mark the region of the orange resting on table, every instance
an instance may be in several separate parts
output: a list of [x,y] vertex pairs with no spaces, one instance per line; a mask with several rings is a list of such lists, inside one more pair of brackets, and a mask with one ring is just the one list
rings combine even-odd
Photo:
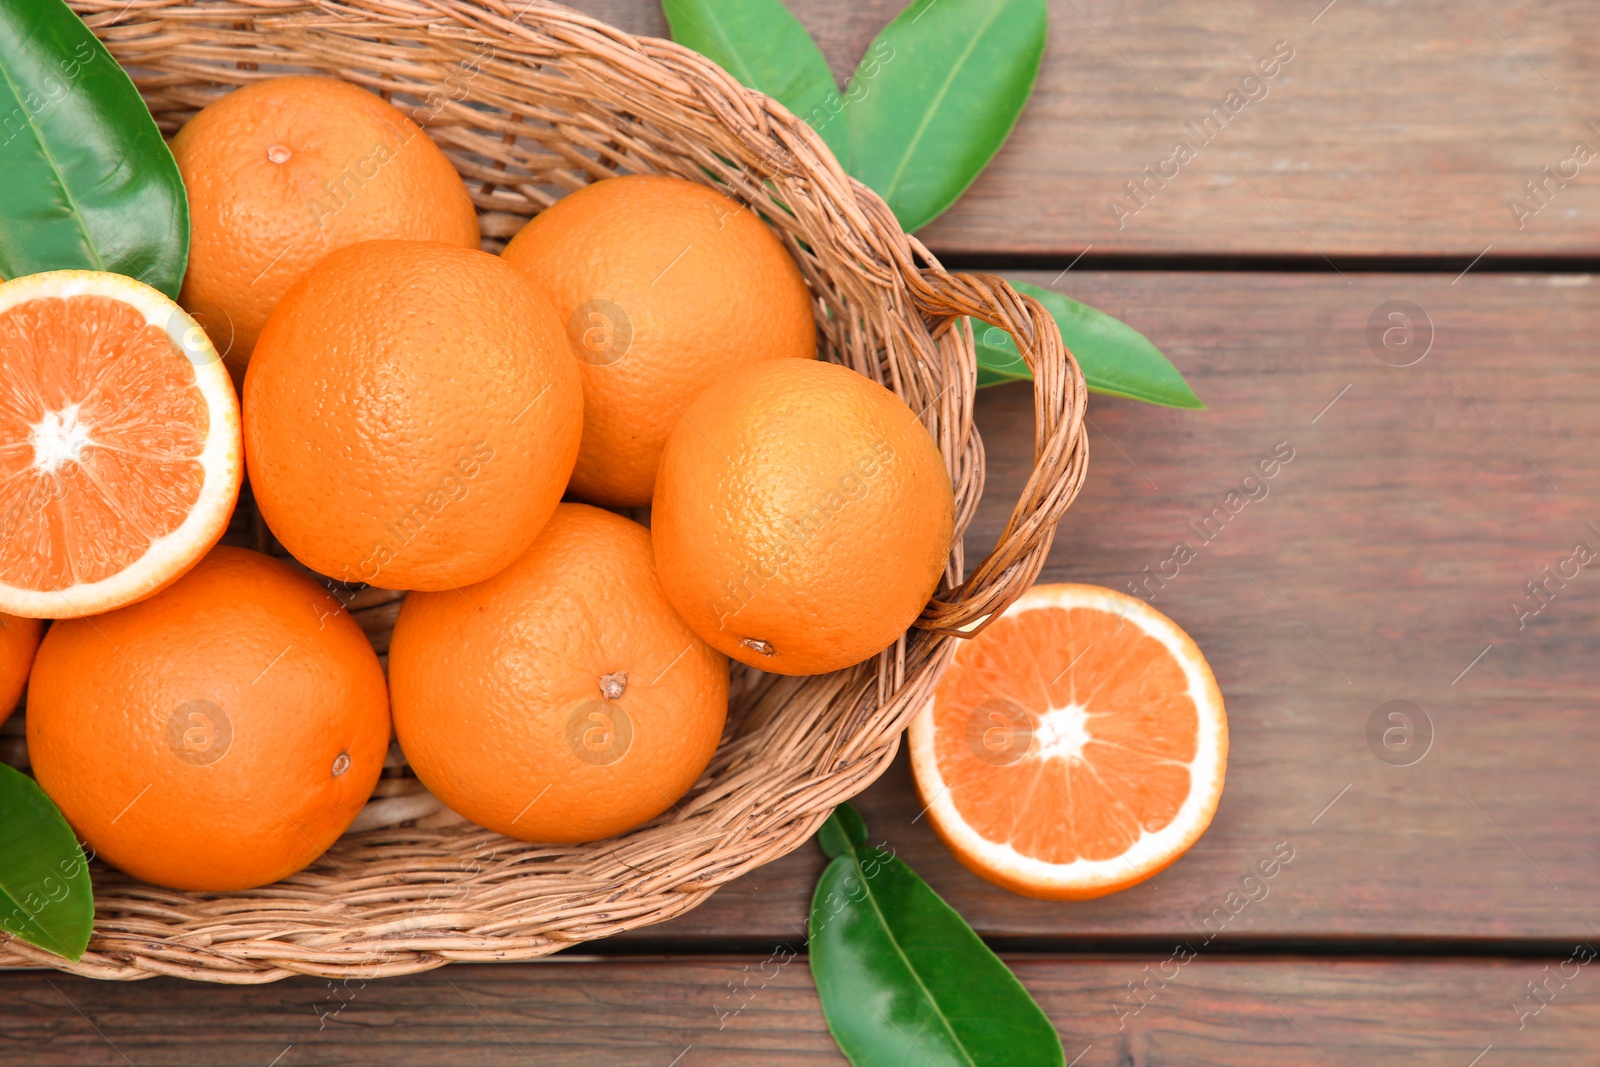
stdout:
[[1187,634],[1145,602],[1099,586],[1059,584],[1036,586],[975,638],[959,643],[952,663],[926,709],[914,719],[908,734],[914,776],[932,826],[961,862],[979,876],[1020,894],[1046,899],[1090,899],[1136,885],[1177,860],[1206,830],[1221,798],[1229,739],[1222,697],[1204,656]]
[[0,612],[35,618],[65,618],[107,611],[148,596],[181,576],[221,537],[234,507],[243,473],[237,396],[216,352],[196,322],[159,291],[123,276],[89,271],[59,271],[32,275],[0,284]]

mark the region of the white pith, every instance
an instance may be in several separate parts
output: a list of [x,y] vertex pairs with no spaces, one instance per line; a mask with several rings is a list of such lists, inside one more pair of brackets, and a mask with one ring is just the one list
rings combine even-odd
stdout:
[[[120,572],[100,580],[51,591],[27,589],[0,582],[0,611],[31,618],[64,618],[102,612],[137,600],[163,586],[174,574],[187,569],[217,539],[227,523],[242,480],[242,447],[237,397],[224,364],[197,322],[162,293],[131,278],[91,271],[58,271],[37,274],[0,283],[0,314],[28,300],[93,295],[115,299],[139,312],[147,323],[163,330],[194,365],[195,381],[208,409],[209,434],[198,460],[205,474],[201,491],[185,520],[172,532],[153,541],[143,555]],[[68,404],[59,411],[47,412],[32,428],[35,467],[51,473],[70,463],[93,441],[93,426],[79,420],[77,404]]]
[[1062,708],[1050,708],[1040,718],[1033,735],[1035,747],[1033,754],[1042,759],[1057,757],[1070,760],[1080,758],[1085,745],[1090,739],[1087,710],[1074,702]]
[[92,442],[87,423],[78,422],[80,403],[70,403],[60,410],[46,412],[40,422],[31,426],[35,469],[47,474],[54,473],[67,463],[80,461],[83,449]]
[[[1220,798],[1226,770],[1227,729],[1222,697],[1209,667],[1191,639],[1171,621],[1144,602],[1108,589],[1082,585],[1045,585],[1030,590],[1004,613],[1011,618],[1036,609],[1085,607],[1117,614],[1163,644],[1180,666],[1200,715],[1195,758],[1190,764],[1191,790],[1172,821],[1155,832],[1145,830],[1124,854],[1103,860],[1082,859],[1058,865],[1019,853],[1008,843],[984,838],[963,819],[940,772],[934,745],[933,699],[913,720],[907,734],[915,776],[930,819],[959,850],[979,866],[1046,891],[1058,890],[1089,894],[1097,889],[1128,883],[1131,878],[1160,870],[1194,844],[1209,825]],[[1088,709],[1071,705],[1042,715],[1034,736],[1035,746],[1028,758],[1055,756],[1074,758],[1081,754]],[[964,642],[957,650],[951,666],[961,662]]]

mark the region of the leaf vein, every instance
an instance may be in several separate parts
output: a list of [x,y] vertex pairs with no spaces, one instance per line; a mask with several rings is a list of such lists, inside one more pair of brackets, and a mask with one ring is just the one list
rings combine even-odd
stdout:
[[74,223],[83,237],[84,245],[96,269],[105,270],[105,261],[87,228],[82,210],[50,148],[41,128],[25,104],[10,71],[4,63],[0,63],[0,77],[4,77],[7,88],[18,103],[30,131],[38,144],[40,152],[55,179],[56,185],[70,206]]
[[986,21],[971,37],[966,47],[947,73],[946,77],[924,114],[883,194],[886,202],[892,201],[911,159],[961,70],[977,46],[1004,9],[1004,3],[996,3]]

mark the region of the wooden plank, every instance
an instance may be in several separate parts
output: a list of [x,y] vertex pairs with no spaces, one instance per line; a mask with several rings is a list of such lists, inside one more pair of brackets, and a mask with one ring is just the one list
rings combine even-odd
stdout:
[[[1600,889],[1599,782],[1591,767],[1600,743],[1600,667],[1592,653],[1600,602],[1600,574],[1547,580],[1581,541],[1600,552],[1600,461],[1592,431],[1600,394],[1593,347],[1600,323],[1594,288],[1587,277],[1394,275],[1108,274],[1069,274],[1061,288],[1142,328],[1184,371],[1210,410],[1180,413],[1097,396],[1091,403],[1091,475],[1062,527],[1043,579],[1095,582],[1123,590],[1189,543],[1197,556],[1153,600],[1205,649],[1228,703],[1232,745],[1227,787],[1212,829],[1188,855],[1152,882],[1094,902],[1052,905],[997,891],[960,867],[926,827],[902,760],[859,800],[874,840],[885,839],[988,937],[1011,938],[1190,937],[1214,927],[1222,938],[1580,938],[1597,936],[1591,903]],[[822,858],[811,844],[731,885],[694,913],[631,936],[652,941],[733,937],[765,943],[798,937]],[[989,484],[968,553],[990,545],[1024,477],[1032,414],[1023,385],[983,392],[977,414],[990,456]],[[1369,351],[1365,331],[1375,308],[1397,298],[1416,302],[1432,318],[1433,346],[1416,366],[1390,367]],[[1389,700],[1413,700],[1432,718],[1433,748],[1413,767],[1382,763],[1366,740],[1369,720]],[[1294,459],[1224,526],[1212,513],[1282,441]],[[1295,853],[1261,900],[1230,914],[1228,902],[1246,873],[1283,843]],[[1512,602],[1536,606],[1526,582],[1549,581],[1548,605],[1520,626]],[[1218,531],[1209,541],[1195,530],[1207,518]]]
[[[160,979],[130,985],[34,974],[0,975],[0,1062],[51,1065],[191,1064],[292,1067],[345,1064],[666,1067],[844,1065],[824,1025],[804,957],[784,963],[757,957],[738,960],[460,966],[408,978],[343,984],[297,978],[266,987],[220,988]],[[1591,1063],[1600,1004],[1587,946],[1538,961],[1245,960],[1197,954],[1180,965],[1170,956],[1011,960],[1017,974],[1055,1022],[1074,1066],[1303,1067],[1403,1062],[1426,1067]]]
[[[1149,884],[1095,902],[1063,905],[1027,900],[993,888],[960,867],[927,828],[902,760],[859,801],[874,838],[892,845],[984,934],[1011,946],[1065,946],[1083,937],[1176,939],[1214,930],[1224,942],[1300,938],[1574,939],[1596,935],[1588,903],[1600,887],[1595,821],[1600,789],[1591,767],[1600,739],[1600,667],[1592,654],[1600,580],[1585,568],[1519,630],[1512,600],[1530,604],[1524,584],[1562,565],[1580,539],[1599,550],[1600,462],[1590,433],[1600,393],[1592,362],[1600,314],[1587,278],[1493,274],[1368,276],[1072,272],[1060,287],[1143,328],[1183,369],[1211,409],[1190,414],[1097,397],[1091,405],[1093,461],[1087,487],[1064,523],[1044,579],[1097,582],[1121,589],[1171,558],[1177,540],[1194,545],[1197,557],[1155,595],[1155,604],[1191,632],[1209,656],[1228,702],[1233,737],[1228,784],[1214,826],[1189,855]],[[798,944],[822,857],[812,844],[735,882],[688,916],[620,938],[618,946]],[[984,391],[976,412],[990,452],[990,484],[969,548],[974,555],[991,542],[1023,480],[1032,419],[1025,387]],[[1414,300],[1432,318],[1433,347],[1415,367],[1388,366],[1367,349],[1366,328],[1374,309],[1393,299]],[[1414,700],[1430,714],[1437,737],[1426,757],[1410,768],[1383,764],[1367,745],[1367,722],[1382,703]],[[1280,441],[1290,443],[1295,459],[1208,542],[1194,530]],[[1244,875],[1284,842],[1295,854],[1261,899],[1231,912]]]
[[[1217,928],[1221,939],[1341,938],[1552,939],[1592,938],[1600,865],[1593,812],[1600,804],[1592,756],[1600,742],[1600,668],[1591,652],[1600,605],[1600,579],[1585,568],[1562,587],[1551,577],[1581,540],[1599,550],[1600,460],[1590,431],[1600,399],[1592,352],[1600,321],[1591,280],[1575,276],[1383,275],[1108,274],[1071,272],[1059,287],[1144,329],[1184,370],[1210,410],[1184,413],[1096,397],[1091,404],[1093,462],[1087,486],[1063,526],[1044,579],[1090,581],[1121,588],[1168,560],[1180,539],[1197,552],[1154,602],[1193,634],[1210,658],[1228,702],[1233,737],[1228,785],[1212,831],[1155,882],[1088,904],[1031,902],[994,889],[959,867],[927,829],[901,763],[861,799],[874,839],[886,840],[987,936],[1055,947],[1081,937],[1174,939]],[[684,918],[631,935],[649,942],[773,944],[800,937],[821,857],[809,846],[738,881]],[[974,553],[992,540],[1023,477],[1032,419],[1025,387],[1009,386],[983,393],[977,414],[990,451],[990,484],[971,542]],[[1388,766],[1367,745],[1367,725],[1378,707],[1396,698],[1420,703],[1436,728],[1432,750],[1414,767]],[[1403,298],[1425,308],[1435,336],[1425,358],[1410,368],[1386,365],[1367,348],[1367,322],[1380,305]],[[1281,441],[1295,459],[1209,541],[1194,531]],[[1227,903],[1246,873],[1284,841],[1296,851],[1265,897],[1233,913]],[[1513,600],[1532,606],[1526,582],[1549,582],[1548,603],[1519,630]]]
[[[1473,4],[1403,5],[1311,0],[1193,0],[1172,4],[1128,4],[1118,0],[1052,0],[1049,46],[1034,98],[1000,156],[957,206],[922,235],[938,254],[1076,256],[1079,252],[1273,256],[1475,255],[1596,255],[1600,250],[1600,180],[1572,154],[1578,141],[1600,154],[1600,112],[1591,107],[1600,83],[1589,0],[1481,0]],[[817,39],[841,82],[903,0],[788,0]],[[663,35],[666,27],[656,0],[586,0],[577,6],[634,32]],[[1227,111],[1228,95],[1281,40],[1294,54],[1265,84],[1246,83],[1237,114]],[[1146,165],[1158,173],[1140,204],[1124,191]],[[1191,162],[1163,165],[1181,140],[1196,154]],[[1224,111],[1201,136],[1188,129],[1220,106]],[[1526,193],[1527,182],[1546,183],[1539,200]],[[1521,216],[1507,202],[1518,196],[1526,206]]]

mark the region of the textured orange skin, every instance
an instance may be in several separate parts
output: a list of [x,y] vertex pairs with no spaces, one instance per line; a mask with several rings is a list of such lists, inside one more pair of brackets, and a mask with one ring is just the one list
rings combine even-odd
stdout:
[[[713,189],[679,178],[637,175],[599,181],[567,196],[531,220],[508,245],[502,256],[546,291],[565,324],[583,376],[585,403],[583,440],[570,491],[581,499],[615,508],[649,505],[662,447],[682,413],[706,387],[736,367],[762,359],[815,357],[816,341],[811,295],[797,266],[775,234],[753,212]],[[631,342],[617,359],[616,323],[578,310],[596,299],[619,306],[632,328]],[[591,332],[596,325],[611,328],[609,349],[605,332]]]
[[[665,601],[655,577],[649,535],[643,527],[612,513],[580,504],[562,504],[530,550],[494,578],[459,592],[411,594],[405,600],[393,633],[389,663],[397,738],[419,778],[449,807],[484,827],[521,839],[560,843],[584,842],[622,833],[664,812],[691,787],[708,764],[722,734],[728,699],[728,660],[694,636]],[[613,763],[581,759],[572,748],[592,705],[609,709],[620,706],[632,727],[631,743]],[[616,702],[602,702],[601,678],[626,671],[628,683]]]
[[[381,772],[390,732],[385,683],[377,658],[359,627],[322,587],[266,555],[221,545],[178,582],[149,600],[89,619],[56,622],[42,642],[33,672],[26,721],[30,758],[39,783],[98,855],[130,875],[173,888],[216,891],[244,889],[277,881],[308,865],[337,839],[365,804]],[[193,699],[212,702],[231,722],[232,740],[220,758],[204,766],[184,760],[169,741],[169,718]],[[336,777],[332,769],[342,752],[350,766]],[[213,721],[212,742],[220,745],[221,727]]]
[[[941,579],[953,538],[954,499],[945,464],[931,437],[904,402],[882,386],[842,366],[814,361],[771,361],[745,366],[703,392],[667,442],[658,475],[651,522],[656,561],[665,593],[696,634],[737,660],[776,674],[809,675],[837,670],[865,660],[894,642],[920,614]],[[770,655],[750,647],[751,640],[771,646]]]
[[0,613],[0,724],[4,723],[14,711],[27,684],[30,670],[41,639],[43,624],[39,621]]
[[496,256],[434,242],[366,242],[332,253],[291,289],[267,323],[246,377],[243,402],[246,462],[256,501],[270,529],[296,558],[315,571],[347,581],[401,589],[449,589],[483,580],[509,564],[529,546],[560,500],[576,457],[582,423],[582,395],[577,366],[555,313],[544,295]]
[[[227,363],[237,386],[268,315],[290,286],[328,252],[360,241],[384,238],[438,241],[476,249],[480,240],[478,220],[463,183],[450,161],[416,124],[378,96],[347,82],[310,75],[268,79],[236,90],[199,111],[170,143],[188,193],[192,239],[180,303],[200,320]],[[276,147],[290,153],[280,164],[267,156]]]

